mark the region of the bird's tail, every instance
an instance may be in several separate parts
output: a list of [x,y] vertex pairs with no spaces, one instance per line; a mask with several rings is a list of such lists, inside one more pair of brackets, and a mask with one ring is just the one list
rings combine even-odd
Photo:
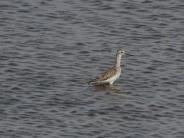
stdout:
[[101,81],[99,81],[95,79],[96,80],[92,80],[88,81],[88,84],[91,85],[101,85],[105,83]]
[[86,83],[90,84],[95,84],[95,81],[93,80],[91,80]]

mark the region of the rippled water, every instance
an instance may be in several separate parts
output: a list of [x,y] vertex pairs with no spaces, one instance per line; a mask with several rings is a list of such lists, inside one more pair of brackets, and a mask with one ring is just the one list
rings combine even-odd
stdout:
[[[0,121],[0,137],[3,138],[71,138],[85,138],[89,137],[100,138],[184,138],[184,7],[184,2],[179,0],[79,0],[2,0],[0,2]],[[114,87],[100,88],[86,85],[86,81],[94,77],[112,65],[114,61],[114,56],[118,48],[124,48],[131,56],[126,56],[123,58],[124,70],[119,80],[116,82]]]

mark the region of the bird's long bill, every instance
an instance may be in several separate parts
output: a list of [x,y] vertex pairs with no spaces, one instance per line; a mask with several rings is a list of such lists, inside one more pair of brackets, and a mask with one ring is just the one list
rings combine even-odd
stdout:
[[131,54],[127,53],[124,55],[129,56],[134,56]]

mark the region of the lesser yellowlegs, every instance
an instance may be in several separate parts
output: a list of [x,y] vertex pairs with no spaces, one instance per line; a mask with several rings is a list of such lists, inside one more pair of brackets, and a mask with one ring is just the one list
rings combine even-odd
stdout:
[[116,80],[120,77],[121,71],[121,58],[125,53],[125,51],[121,49],[120,48],[117,52],[115,65],[111,68],[106,71],[99,76],[98,76],[93,80],[89,81],[89,84],[98,85],[104,84],[108,84],[112,85],[115,81]]

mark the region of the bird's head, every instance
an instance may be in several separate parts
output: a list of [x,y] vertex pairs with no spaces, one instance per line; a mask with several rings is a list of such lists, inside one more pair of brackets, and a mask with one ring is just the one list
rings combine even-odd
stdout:
[[120,49],[117,51],[118,55],[125,55],[125,50],[121,49]]

